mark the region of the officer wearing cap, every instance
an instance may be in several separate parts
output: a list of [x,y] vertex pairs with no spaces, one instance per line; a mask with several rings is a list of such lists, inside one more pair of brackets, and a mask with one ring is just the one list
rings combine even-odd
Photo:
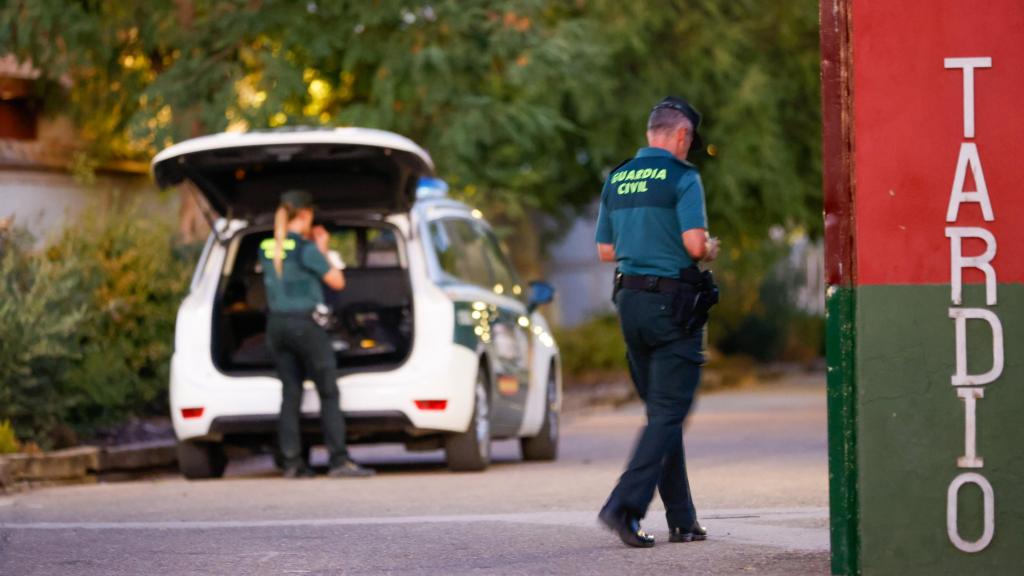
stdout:
[[300,427],[300,411],[304,380],[314,381],[320,399],[323,434],[329,454],[329,477],[370,476],[374,471],[359,466],[349,458],[346,446],[345,424],[340,408],[340,396],[337,384],[336,361],[328,334],[315,315],[324,302],[322,284],[333,290],[342,290],[346,284],[340,260],[334,253],[335,265],[329,263],[329,233],[321,226],[313,227],[314,213],[311,194],[300,190],[291,190],[282,194],[274,222],[274,237],[261,242],[260,254],[268,302],[267,341],[282,383],[282,401],[278,432],[285,477],[293,478],[306,477],[314,475],[303,457]]
[[714,260],[718,252],[718,241],[708,236],[703,186],[696,167],[686,160],[691,150],[703,149],[698,130],[702,117],[685,99],[668,96],[651,109],[646,133],[649,145],[611,172],[603,187],[596,238],[600,260],[618,262],[615,299],[628,352],[628,361],[635,386],[646,405],[647,421],[624,473],[599,514],[600,521],[630,547],[653,547],[654,538],[640,529],[640,520],[644,517],[657,486],[664,502],[672,543],[706,539],[706,531],[698,522],[687,478],[681,427],[692,405],[702,366],[703,319],[695,321],[687,312],[679,294],[697,294],[687,278],[702,276],[695,263]]

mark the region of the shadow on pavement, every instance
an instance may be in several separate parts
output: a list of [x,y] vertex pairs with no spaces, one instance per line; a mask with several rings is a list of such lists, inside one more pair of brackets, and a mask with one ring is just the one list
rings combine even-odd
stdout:
[[[402,446],[382,445],[378,446],[356,446],[352,448],[352,458],[362,465],[376,470],[378,475],[419,474],[431,473],[455,474],[448,470],[443,452],[406,452]],[[262,479],[278,477],[281,473],[274,463],[273,457],[268,454],[255,454],[231,459],[225,474],[225,478],[236,479]],[[518,452],[495,442],[490,469],[523,464]],[[321,447],[315,447],[311,456],[312,466],[318,475],[325,475],[328,469],[326,451]]]

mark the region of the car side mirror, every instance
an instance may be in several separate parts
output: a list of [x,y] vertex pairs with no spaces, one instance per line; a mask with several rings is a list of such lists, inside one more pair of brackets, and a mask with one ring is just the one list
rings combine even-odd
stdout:
[[529,283],[528,311],[532,313],[535,309],[541,305],[549,303],[553,300],[555,293],[555,287],[551,284],[545,281],[534,281]]

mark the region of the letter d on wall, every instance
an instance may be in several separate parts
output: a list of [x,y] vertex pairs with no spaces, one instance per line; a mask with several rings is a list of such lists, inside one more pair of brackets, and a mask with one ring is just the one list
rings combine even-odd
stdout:
[[[953,386],[974,386],[987,384],[999,378],[1002,373],[1004,365],[1003,342],[1003,332],[1000,320],[995,314],[988,310],[979,308],[949,308],[949,317],[955,320],[956,373],[951,378]],[[992,347],[993,363],[992,368],[984,374],[974,375],[968,374],[967,359],[967,344],[966,325],[967,319],[978,319],[987,321],[992,329],[993,337]]]

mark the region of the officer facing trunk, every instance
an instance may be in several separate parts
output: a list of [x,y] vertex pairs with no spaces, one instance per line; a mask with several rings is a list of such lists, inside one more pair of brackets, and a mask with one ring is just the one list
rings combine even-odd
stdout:
[[296,478],[313,476],[313,472],[304,459],[301,444],[300,413],[304,380],[314,381],[321,405],[321,423],[328,452],[331,477],[356,477],[373,475],[373,471],[360,466],[350,459],[347,451],[345,425],[341,411],[334,352],[328,335],[322,324],[325,318],[321,309],[324,304],[322,284],[333,290],[342,290],[345,284],[341,265],[329,261],[329,234],[322,226],[313,227],[314,214],[311,194],[300,190],[292,190],[283,194],[275,215],[274,236],[261,243],[261,259],[268,301],[267,340],[282,386],[282,401],[278,432],[285,477]]
[[690,150],[702,150],[699,113],[684,99],[667,96],[650,113],[647,130],[648,147],[641,148],[634,157],[613,170],[603,187],[596,237],[600,260],[618,262],[614,298],[628,351],[628,361],[633,381],[646,406],[647,422],[623,475],[599,515],[600,521],[631,547],[653,547],[655,538],[639,529],[657,486],[665,506],[672,543],[706,539],[706,531],[698,522],[687,477],[681,428],[693,402],[703,360],[703,328],[710,308],[719,298],[711,273],[699,270],[697,263],[715,260],[720,243],[708,235],[703,186],[697,168],[686,160]]

